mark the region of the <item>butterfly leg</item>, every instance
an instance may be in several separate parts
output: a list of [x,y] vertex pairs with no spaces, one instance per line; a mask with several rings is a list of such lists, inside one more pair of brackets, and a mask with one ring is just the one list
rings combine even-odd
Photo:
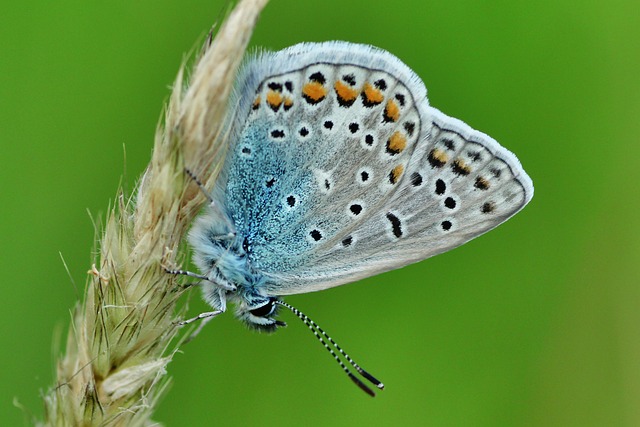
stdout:
[[184,275],[188,277],[194,278],[207,281],[215,284],[221,288],[228,291],[235,291],[238,289],[235,285],[223,278],[221,274],[217,268],[213,270],[213,277],[210,277],[196,273],[185,270],[177,269],[169,269],[164,267],[165,271],[169,274],[176,275]]
[[225,234],[215,235],[211,236],[211,239],[216,241],[231,240],[235,238],[236,237],[236,233],[234,232],[230,232]]
[[[189,169],[185,167],[184,172],[196,183],[201,191],[205,196],[209,202],[211,208],[220,211],[214,200],[203,184],[197,176]],[[227,240],[235,238],[236,234],[235,232],[230,232],[230,233],[213,237],[214,240]],[[232,224],[227,221],[227,224],[230,229],[234,229],[233,228]],[[226,219],[226,215],[221,214],[220,217]]]
[[204,186],[204,185],[199,179],[190,169],[186,168],[184,170],[187,175],[196,183],[201,191],[209,201],[212,205],[214,202],[209,193]]
[[224,312],[223,310],[216,310],[209,312],[204,312],[192,318],[177,322],[177,326],[183,326],[197,321],[202,319],[202,324],[206,324],[215,317]]
[[197,184],[200,190],[205,196],[209,202],[209,207],[218,213],[221,220],[224,221],[228,229],[233,230],[228,233],[220,235],[216,235],[212,237],[212,240],[233,240],[236,236],[233,225],[229,220],[227,216],[220,208],[209,192],[207,190],[204,185],[194,173],[190,169],[186,168],[184,170],[187,175]]
[[189,319],[178,322],[176,323],[180,327],[194,322],[200,320],[200,324],[196,328],[183,343],[184,344],[188,343],[196,337],[208,323],[220,314],[224,312],[224,310],[216,310],[216,311],[200,313],[199,315]]

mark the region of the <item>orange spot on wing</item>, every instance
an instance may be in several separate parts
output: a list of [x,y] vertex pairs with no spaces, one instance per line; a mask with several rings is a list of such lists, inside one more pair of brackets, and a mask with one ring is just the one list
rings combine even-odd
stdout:
[[381,91],[370,84],[367,81],[364,85],[363,90],[364,104],[367,106],[371,106],[380,104],[384,100],[384,96]]
[[407,140],[405,136],[399,131],[397,131],[392,134],[387,143],[387,149],[392,155],[401,153],[405,149],[407,144]]
[[489,189],[490,185],[489,181],[485,178],[481,176],[478,176],[475,181],[474,186],[474,187],[479,189],[481,190],[485,190]]
[[271,90],[270,89],[267,93],[267,97],[266,98],[267,102],[272,109],[277,110],[280,105],[282,104],[283,98],[281,93]]
[[404,166],[402,165],[398,165],[390,172],[389,177],[390,183],[393,184],[397,183],[401,176],[404,171]]
[[337,96],[341,99],[346,102],[353,102],[357,97],[359,93],[357,90],[341,81],[336,81],[334,86]]
[[319,102],[326,97],[327,92],[326,88],[320,83],[316,81],[312,81],[304,85],[302,91],[303,95],[308,102],[315,103]]
[[397,122],[400,116],[400,110],[398,104],[393,100],[389,100],[386,105],[385,108],[383,117],[385,122]]
[[453,172],[459,175],[469,175],[471,171],[471,167],[467,164],[460,158],[457,158],[452,165]]
[[254,101],[252,107],[255,111],[256,108],[257,110],[259,106],[261,101],[261,97],[259,96],[257,96]]
[[447,163],[448,159],[448,157],[445,151],[436,148],[431,151],[430,156],[431,158],[441,165]]

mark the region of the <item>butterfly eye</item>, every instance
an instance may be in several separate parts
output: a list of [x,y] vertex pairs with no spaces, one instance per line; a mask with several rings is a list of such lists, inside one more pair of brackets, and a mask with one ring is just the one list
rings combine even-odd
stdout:
[[274,312],[275,306],[273,300],[268,300],[265,304],[255,309],[249,311],[253,316],[258,317],[266,317],[270,315]]

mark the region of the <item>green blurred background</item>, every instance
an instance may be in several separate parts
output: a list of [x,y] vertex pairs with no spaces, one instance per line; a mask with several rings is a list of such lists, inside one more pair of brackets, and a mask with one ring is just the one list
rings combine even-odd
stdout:
[[[433,105],[494,137],[518,156],[535,183],[536,196],[525,210],[496,230],[452,252],[406,268],[332,290],[286,299],[315,319],[363,365],[387,384],[388,388],[373,400],[353,386],[305,327],[284,312],[289,328],[269,337],[248,331],[228,313],[209,325],[168,367],[175,380],[154,419],[170,426],[207,425],[260,425],[589,426],[640,426],[640,199],[638,166],[640,157],[640,7],[637,0],[589,1],[400,1],[396,2],[272,0],[259,23],[251,45],[279,49],[302,41],[345,40],[374,44],[395,53],[424,79]],[[153,1],[129,2],[4,2],[0,19],[0,107],[1,163],[0,258],[3,284],[0,418],[2,425],[20,425],[30,418],[14,402],[38,417],[42,411],[39,394],[53,383],[55,336],[66,333],[70,310],[82,290],[94,240],[91,216],[103,215],[121,180],[131,190],[148,160],[156,124],[181,61],[229,6],[221,0]],[[207,309],[194,292],[190,309],[194,313]],[[75,287],[62,266],[60,252],[68,265]]]

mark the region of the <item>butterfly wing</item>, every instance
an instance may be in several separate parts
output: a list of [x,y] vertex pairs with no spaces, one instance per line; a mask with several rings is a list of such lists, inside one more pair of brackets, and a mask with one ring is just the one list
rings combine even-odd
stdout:
[[223,202],[239,233],[244,236],[252,266],[266,278],[263,286],[268,294],[283,295],[321,290],[394,269],[452,249],[502,223],[526,205],[533,195],[533,185],[515,157],[491,138],[429,107],[423,82],[395,56],[372,47],[338,42],[303,44],[272,54],[262,54],[248,63],[239,78],[236,127],[221,190]]

